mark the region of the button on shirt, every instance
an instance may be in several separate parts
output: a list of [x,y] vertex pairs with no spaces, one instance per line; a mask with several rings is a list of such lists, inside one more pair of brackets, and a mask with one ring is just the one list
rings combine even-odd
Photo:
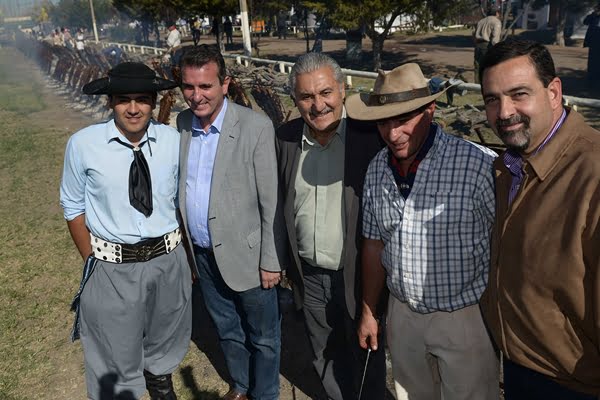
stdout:
[[340,269],[345,227],[345,220],[343,188],[345,142],[345,109],[335,134],[324,147],[312,137],[307,126],[303,127],[302,148],[295,183],[296,192],[294,201],[295,217],[295,223],[299,256],[311,265],[334,270]]
[[114,119],[107,122],[90,126],[74,134],[69,140],[66,148],[63,175],[60,190],[60,203],[64,210],[64,218],[69,221],[85,213],[86,224],[91,233],[105,240],[120,243],[133,244],[145,239],[158,237],[177,228],[175,208],[178,180],[180,135],[175,129],[152,121],[142,141],[150,141],[141,148],[149,166],[151,175],[154,212],[147,218],[129,204],[129,171],[133,158],[132,150],[117,142],[116,138],[128,142],[115,126]]
[[400,193],[388,162],[388,148],[381,150],[370,164],[366,176],[363,195],[363,234],[366,238],[383,241],[382,263],[387,273],[387,284],[392,294],[401,301],[406,302],[413,311],[424,313],[439,311],[453,311],[477,303],[487,283],[490,258],[490,235],[495,209],[494,178],[492,164],[496,154],[490,150],[447,134],[437,127],[432,147],[419,165],[413,186],[406,200]]
[[205,132],[199,119],[194,115],[192,119],[192,135],[188,157],[186,187],[186,200],[187,216],[190,235],[193,243],[201,248],[208,248],[212,247],[208,223],[208,216],[213,168],[217,150],[219,138],[221,131],[227,106],[227,99],[225,99],[222,107],[213,124]]

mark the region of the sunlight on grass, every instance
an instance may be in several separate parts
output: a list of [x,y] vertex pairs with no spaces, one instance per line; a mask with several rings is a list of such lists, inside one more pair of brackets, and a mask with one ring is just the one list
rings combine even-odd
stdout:
[[43,120],[35,117],[35,113],[46,109],[40,86],[20,68],[6,62],[11,59],[2,48],[0,52],[0,116],[4,125],[0,137],[0,184],[4,192],[0,199],[0,235],[3,245],[0,249],[0,355],[0,398],[15,400],[48,397],[40,396],[51,384],[57,361],[52,359],[53,353],[48,351],[50,341],[56,343],[56,337],[61,337],[61,353],[67,344],[68,324],[72,317],[68,309],[70,298],[77,285],[79,262],[71,246],[65,246],[70,241],[58,203],[58,185],[66,136]]

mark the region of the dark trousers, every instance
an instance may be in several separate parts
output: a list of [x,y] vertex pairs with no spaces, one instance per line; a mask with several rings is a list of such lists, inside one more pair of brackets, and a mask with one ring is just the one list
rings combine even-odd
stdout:
[[595,44],[594,46],[589,48],[588,57],[588,65],[587,69],[588,79],[593,82],[593,84],[597,86],[600,81],[600,44]]
[[[303,309],[306,326],[315,357],[313,365],[320,378],[329,399],[339,400],[350,399],[357,399],[366,360],[366,352],[359,347],[356,322],[349,317],[345,302],[345,290],[343,270],[335,271],[311,266],[303,262],[302,264],[304,279],[304,294]],[[371,352],[361,399],[381,400],[385,398],[386,384],[386,371],[383,333],[379,339],[379,350]]]
[[474,57],[474,73],[475,83],[481,83],[481,78],[479,75],[479,68],[488,50],[489,46],[489,42],[479,42],[475,44]]
[[597,400],[596,396],[581,393],[573,391],[557,383],[549,377],[510,361],[505,357],[503,361],[504,371],[504,396],[505,400]]
[[207,309],[215,325],[227,367],[233,381],[233,388],[243,394],[248,393],[253,400],[275,400],[279,398],[279,375],[281,336],[281,320],[276,289],[264,289],[260,286],[243,292],[235,292],[226,285],[220,273],[213,252],[194,247],[195,258],[198,268],[198,280]]

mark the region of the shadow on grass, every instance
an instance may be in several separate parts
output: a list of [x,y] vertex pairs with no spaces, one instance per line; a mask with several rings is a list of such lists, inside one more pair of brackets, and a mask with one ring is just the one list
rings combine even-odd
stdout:
[[[304,393],[310,398],[321,398],[325,395],[320,382],[312,366],[312,350],[306,334],[302,314],[296,311],[291,301],[291,295],[285,293],[280,301],[282,312],[282,339],[280,374],[288,380],[292,386],[292,396],[284,396],[295,398],[295,391],[298,390]],[[194,285],[192,302],[193,306],[192,342],[205,354],[223,381],[231,384],[231,378],[227,369],[222,351],[220,347],[215,327],[206,309],[200,290]],[[190,368],[184,368],[181,373],[185,385],[193,391],[195,400],[213,400],[210,393],[204,398],[205,392],[199,391]]]
[[214,391],[203,391],[199,389],[194,379],[193,374],[193,367],[187,366],[179,371],[183,383],[190,391],[192,395],[194,400],[218,400],[221,398],[218,392]]

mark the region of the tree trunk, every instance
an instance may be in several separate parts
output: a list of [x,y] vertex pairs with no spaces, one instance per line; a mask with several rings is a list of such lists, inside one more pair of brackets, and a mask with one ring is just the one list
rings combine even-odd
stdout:
[[358,29],[359,30],[347,30],[346,35],[346,61],[360,61],[362,57],[362,30]]
[[566,22],[566,5],[562,1],[559,7],[558,22],[557,20],[556,33],[555,42],[558,46],[565,47],[564,33]]
[[386,36],[386,31],[381,34],[375,34],[372,38],[373,62],[373,71],[378,71],[381,67],[381,56],[383,51],[383,47]]

